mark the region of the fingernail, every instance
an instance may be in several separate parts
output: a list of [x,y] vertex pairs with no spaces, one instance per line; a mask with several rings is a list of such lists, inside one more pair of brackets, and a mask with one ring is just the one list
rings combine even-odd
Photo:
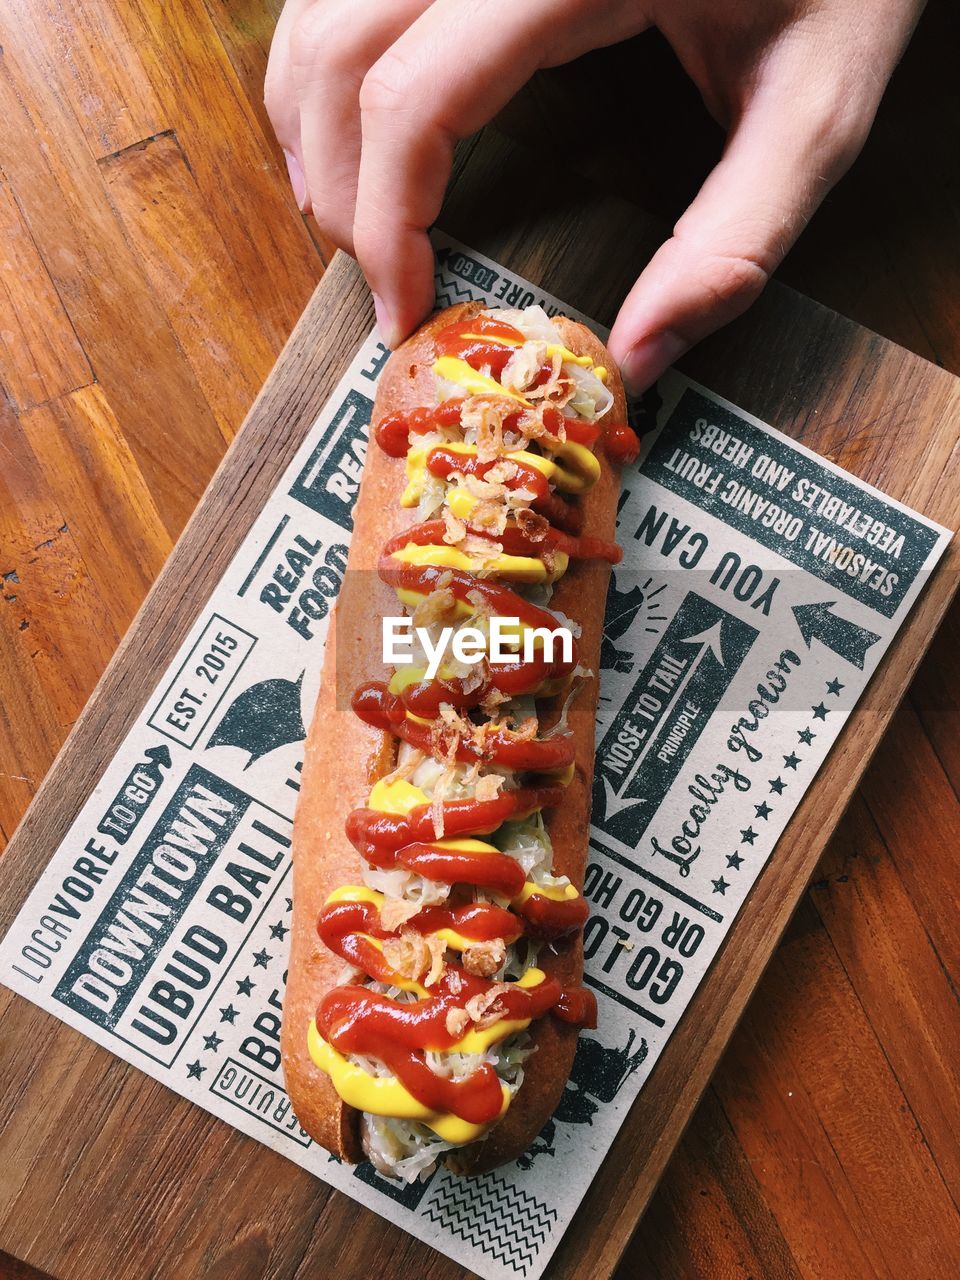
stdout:
[[284,154],[287,166],[289,178],[296,202],[301,211],[305,211],[307,202],[307,191],[305,177],[301,164],[294,154],[284,149]]
[[386,347],[392,350],[399,344],[399,336],[385,304],[375,292],[373,296],[377,326],[381,340]]
[[620,366],[625,389],[630,396],[640,395],[671,365],[688,349],[688,343],[673,331],[667,330],[651,335],[635,345],[628,352]]

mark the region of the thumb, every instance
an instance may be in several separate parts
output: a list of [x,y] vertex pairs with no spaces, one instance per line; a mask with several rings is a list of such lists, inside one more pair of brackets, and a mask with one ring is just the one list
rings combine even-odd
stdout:
[[828,190],[853,160],[866,133],[855,121],[848,121],[844,112],[825,111],[786,100],[767,102],[762,92],[755,95],[730,137],[724,155],[674,229],[673,235],[657,251],[625,300],[610,335],[609,349],[620,365],[627,389],[634,395],[645,389],[690,346],[739,315],[754,301]]

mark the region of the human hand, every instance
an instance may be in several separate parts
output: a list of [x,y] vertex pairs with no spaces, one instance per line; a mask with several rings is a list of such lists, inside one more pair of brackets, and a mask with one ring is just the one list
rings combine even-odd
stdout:
[[738,315],[755,299],[826,193],[852,163],[866,138],[882,93],[923,7],[923,0],[663,0],[336,0],[286,0],[271,50],[265,90],[266,105],[287,159],[296,198],[338,245],[355,254],[370,284],[383,339],[393,347],[423,319],[433,305],[432,251],[426,231],[439,212],[456,142],[486,124],[539,68],[555,66],[656,25],[667,38],[713,114],[729,131],[723,156],[623,303],[608,343],[632,392],[644,389],[692,344]]

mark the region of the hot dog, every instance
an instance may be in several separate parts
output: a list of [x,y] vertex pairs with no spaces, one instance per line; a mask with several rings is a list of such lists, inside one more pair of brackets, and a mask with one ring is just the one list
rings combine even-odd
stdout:
[[[480,1173],[521,1155],[554,1110],[570,1072],[579,1027],[594,1024],[596,1001],[582,981],[583,876],[586,863],[603,609],[611,567],[621,556],[614,540],[620,466],[637,455],[618,374],[599,340],[583,326],[540,310],[497,311],[469,302],[436,315],[392,355],[380,378],[344,584],[327,640],[320,693],[309,733],[294,831],[293,925],[281,1037],[286,1086],[302,1126],[328,1150],[351,1164],[367,1156],[383,1174],[412,1181],[443,1159],[458,1174]],[[405,612],[420,632],[406,664],[384,666],[382,620]],[[481,636],[479,662],[455,656],[449,642],[468,626]],[[491,634],[502,618],[518,619],[497,659]],[[449,644],[432,679],[426,667],[445,627]],[[571,644],[548,651],[545,632],[563,625]]]

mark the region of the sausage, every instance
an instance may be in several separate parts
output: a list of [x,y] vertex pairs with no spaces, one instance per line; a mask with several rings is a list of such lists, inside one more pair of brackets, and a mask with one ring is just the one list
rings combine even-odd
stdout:
[[[356,717],[350,695],[365,682],[384,678],[380,617],[398,613],[396,596],[376,570],[385,542],[411,526],[411,513],[398,505],[405,482],[404,459],[388,456],[371,441],[357,503],[344,584],[328,631],[320,692],[307,741],[293,840],[293,918],[281,1041],[286,1087],[301,1125],[319,1143],[348,1163],[363,1159],[359,1112],[341,1101],[328,1075],[313,1062],[307,1047],[307,1031],[321,998],[341,981],[345,962],[322,945],[316,923],[326,899],[338,885],[361,884],[365,863],[344,833],[349,813],[364,804],[371,785],[395,766],[396,738]],[[582,890],[588,843],[600,650],[610,564],[574,559],[557,583],[549,606],[580,624],[579,660],[593,675],[581,683],[566,714],[574,745],[574,774],[559,803],[543,815],[554,847],[553,870]],[[455,1172],[474,1175],[515,1158],[529,1146],[558,1103],[571,1069],[577,1041],[577,1028],[547,1014],[529,1025],[536,1051],[526,1064],[524,1082],[508,1111],[483,1140],[453,1150],[446,1161]],[[485,310],[481,303],[466,303],[439,313],[393,354],[383,370],[377,392],[372,429],[388,414],[435,403],[434,340],[440,329]],[[595,451],[602,465],[597,483],[578,499],[584,531],[592,538],[614,540],[620,468],[605,452],[602,434]],[[626,423],[626,407],[621,382],[601,342],[582,325],[560,317],[554,321],[566,348],[606,366],[614,401],[608,420]],[[536,965],[566,985],[579,983],[582,973],[582,944],[577,938],[542,949]],[[538,710],[542,726],[560,709],[540,701]]]

